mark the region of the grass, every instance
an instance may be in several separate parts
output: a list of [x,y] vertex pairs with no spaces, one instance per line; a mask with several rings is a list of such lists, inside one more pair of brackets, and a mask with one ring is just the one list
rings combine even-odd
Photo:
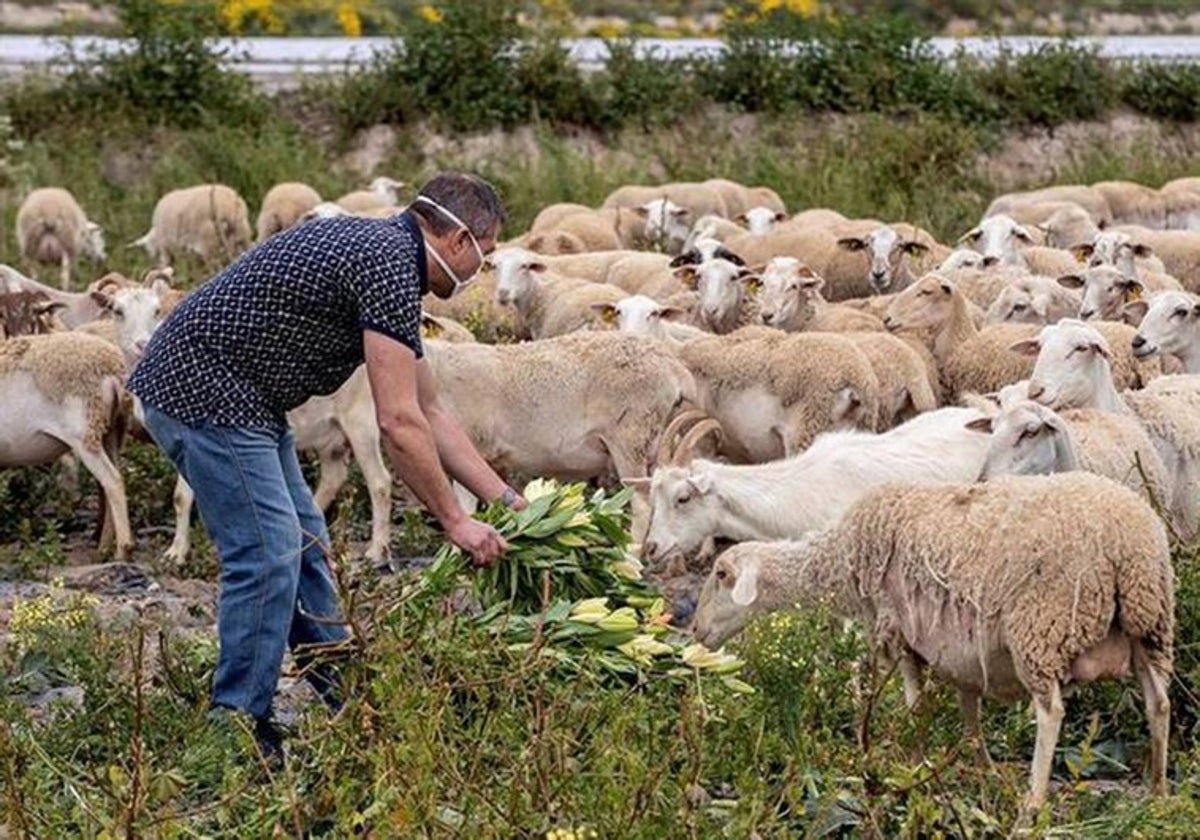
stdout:
[[[869,664],[860,633],[822,612],[778,616],[753,628],[738,644],[757,694],[748,697],[663,681],[619,682],[595,672],[565,681],[543,662],[515,651],[435,604],[406,601],[402,586],[346,574],[342,582],[365,640],[352,700],[338,718],[312,708],[300,715],[287,772],[264,778],[246,743],[228,744],[204,723],[205,699],[214,656],[212,638],[160,624],[148,614],[118,626],[86,609],[84,620],[33,627],[20,650],[11,638],[0,651],[0,800],[13,836],[406,836],[539,837],[558,828],[601,837],[1006,836],[1024,791],[1034,728],[1024,706],[986,706],[985,729],[999,770],[988,773],[963,752],[960,726],[951,693],[935,687],[919,714],[905,713],[898,680]],[[597,204],[611,188],[626,182],[723,176],[777,188],[792,209],[829,205],[849,214],[914,221],[949,242],[973,223],[1002,184],[984,164],[1006,138],[931,117],[739,118],[709,109],[670,128],[572,137],[534,126],[517,135],[487,134],[435,144],[421,125],[400,129],[379,170],[415,182],[440,167],[472,168],[498,183],[511,210],[511,234],[523,230],[539,207],[556,200]],[[86,125],[45,129],[12,154],[20,182],[0,195],[0,262],[17,262],[12,231],[19,194],[32,185],[67,184],[110,233],[110,269],[132,272],[145,265],[142,255],[118,247],[145,232],[155,199],[170,188],[217,179],[238,188],[254,209],[271,183],[301,178],[331,197],[361,182],[336,164],[346,150],[328,133],[281,114],[252,131],[235,127],[135,133]],[[1040,836],[1188,837],[1200,815],[1196,799],[1200,604],[1200,556],[1179,551],[1179,630],[1170,798],[1152,803],[1140,785],[1147,733],[1133,685],[1087,688],[1069,698],[1052,807],[1034,828]],[[0,538],[10,542],[2,561],[21,579],[42,578],[64,561],[62,544],[84,539],[90,524],[49,469],[0,474]],[[1200,169],[1200,151],[1167,149],[1148,133],[1129,145],[1108,139],[1081,142],[1055,180],[1086,182],[1114,176],[1155,183]],[[133,518],[142,529],[170,523],[170,471],[152,447],[135,445],[125,455]],[[46,684],[82,686],[85,708],[39,718],[26,707],[30,691]],[[437,543],[417,516],[406,514],[397,551],[429,554]],[[342,505],[336,529],[359,529],[369,516],[362,488]],[[211,559],[203,551],[188,572],[212,577]],[[193,266],[182,273],[193,283],[205,275]]]

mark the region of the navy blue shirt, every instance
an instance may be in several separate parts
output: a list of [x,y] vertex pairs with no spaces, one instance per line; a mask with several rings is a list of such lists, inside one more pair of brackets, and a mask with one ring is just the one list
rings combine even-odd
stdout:
[[144,355],[129,379],[128,388],[145,403],[193,427],[207,421],[224,427],[285,428],[285,413],[311,397],[335,392],[364,360],[363,330],[377,331],[406,345],[420,358],[422,354],[420,334],[421,298],[428,285],[424,240],[414,219],[408,213],[385,219],[345,217],[307,221],[272,237],[247,252],[189,296],[154,333]]

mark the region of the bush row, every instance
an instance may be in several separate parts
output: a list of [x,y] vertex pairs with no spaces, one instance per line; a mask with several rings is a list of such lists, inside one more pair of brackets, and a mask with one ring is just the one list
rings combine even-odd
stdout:
[[[785,14],[733,16],[727,30],[727,52],[720,58],[676,60],[638,55],[631,40],[610,41],[606,68],[590,73],[575,66],[552,28],[530,30],[519,23],[515,1],[479,4],[453,0],[408,28],[405,44],[376,54],[367,65],[307,86],[305,96],[331,110],[345,133],[382,122],[402,124],[429,117],[451,130],[473,130],[531,122],[599,129],[675,124],[709,103],[749,112],[929,114],[972,125],[1054,126],[1070,120],[1099,118],[1120,107],[1173,122],[1200,118],[1200,65],[1112,64],[1086,45],[1064,40],[1024,55],[1004,54],[986,63],[961,54],[944,61],[912,21],[888,15],[809,18]],[[204,40],[214,29],[200,7],[173,4],[167,14],[158,0],[119,0],[120,20],[137,47],[122,54],[68,56],[66,74],[53,84],[26,84],[6,95],[7,106],[20,133],[88,115],[186,127],[215,122],[251,123],[267,113],[263,96],[242,76],[222,69],[221,59]]]

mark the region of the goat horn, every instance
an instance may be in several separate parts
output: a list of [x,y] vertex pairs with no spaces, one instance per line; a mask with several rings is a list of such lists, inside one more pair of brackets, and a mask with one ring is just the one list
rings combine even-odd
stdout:
[[716,419],[708,418],[695,425],[686,433],[675,451],[672,461],[675,466],[686,466],[693,459],[697,446],[703,439],[711,434],[719,444],[722,437],[722,430],[720,424]]
[[660,436],[656,462],[660,464],[670,463],[675,446],[674,442],[676,437],[683,434],[686,429],[706,418],[707,414],[701,410],[693,408],[684,410],[675,416],[667,425]]

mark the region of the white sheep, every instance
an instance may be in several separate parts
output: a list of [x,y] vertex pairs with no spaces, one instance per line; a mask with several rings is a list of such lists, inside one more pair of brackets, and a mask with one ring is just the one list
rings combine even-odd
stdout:
[[1185,177],[1168,182],[1161,187],[1159,192],[1163,199],[1166,212],[1166,228],[1171,229],[1183,229],[1200,230],[1200,177]]
[[1037,357],[1027,392],[1030,399],[1058,410],[1069,408],[1092,408],[1138,417],[1150,434],[1171,478],[1174,494],[1169,506],[1181,536],[1190,540],[1200,529],[1200,376],[1165,376],[1147,385],[1145,390],[1118,394],[1110,361],[1114,355],[1109,341],[1091,324],[1066,318],[1058,324],[1044,327],[1036,337],[1015,344],[1013,350]]
[[1160,191],[1131,181],[1103,181],[1092,184],[1093,189],[1103,196],[1112,214],[1112,223],[1119,225],[1143,225],[1150,228],[1159,229],[1166,227],[1166,204]]
[[1200,374],[1200,296],[1178,291],[1166,291],[1126,304],[1125,311],[1139,324],[1137,333],[1131,343],[1135,357],[1144,358],[1156,355],[1171,356],[1181,361],[1184,374]]
[[910,268],[908,257],[922,261],[918,271],[944,261],[950,253],[949,249],[939,244],[927,232],[906,223],[887,226],[879,226],[862,236],[847,235],[839,238],[838,243],[841,248],[854,252],[863,250],[869,258],[868,281],[873,292],[879,294],[901,290],[909,285],[915,278]]
[[755,206],[739,214],[734,217],[734,222],[746,228],[751,234],[760,235],[768,233],[778,225],[788,221],[788,217],[785,212],[762,206]]
[[1010,403],[996,415],[967,423],[968,428],[990,433],[992,441],[979,479],[984,481],[1006,474],[1039,475],[1082,470],[1107,477],[1145,496],[1154,504],[1167,504],[1174,495],[1170,475],[1145,428],[1133,417],[1091,409],[1068,409],[1060,413],[1027,398]]
[[90,221],[74,197],[68,190],[60,188],[41,188],[31,192],[20,205],[16,218],[16,232],[19,251],[23,259],[59,266],[61,270],[60,284],[63,291],[69,288],[80,256],[102,263],[106,259],[103,231],[97,223]]
[[1081,290],[1081,299],[1078,317],[1084,321],[1101,320],[1119,320],[1123,317],[1126,305],[1140,298],[1148,292],[1178,290],[1180,285],[1172,279],[1163,275],[1154,276],[1147,274],[1141,280],[1130,276],[1110,265],[1099,265],[1076,273],[1059,277],[1057,282],[1066,289]]
[[306,214],[323,203],[318,192],[309,185],[299,182],[283,182],[272,187],[263,198],[256,224],[257,239],[261,242],[274,234],[291,227],[304,219]]
[[1040,324],[1053,323],[1065,317],[1072,317],[1079,313],[1082,300],[1080,295],[1051,278],[1030,275],[1008,283],[985,312],[986,323],[1017,323]]
[[1153,255],[1160,260],[1166,273],[1177,279],[1184,289],[1196,293],[1200,293],[1200,231],[1190,230],[1153,230],[1136,226],[1121,226],[1112,232],[1128,234],[1140,255]]
[[1066,202],[1052,203],[1057,209],[1036,225],[1042,233],[1047,246],[1071,251],[1077,245],[1090,242],[1100,230],[1091,215],[1074,203]]
[[1038,726],[1026,808],[1038,810],[1044,803],[1064,709],[1062,695],[1067,685],[1138,675],[1151,734],[1151,793],[1165,795],[1174,633],[1174,576],[1164,527],[1144,500],[1106,478],[1079,472],[1045,477],[1009,476],[986,484],[921,487],[894,485],[870,492],[835,527],[797,542],[739,544],[718,558],[702,590],[695,615],[694,634],[699,641],[714,647],[740,630],[754,614],[827,600],[836,611],[861,620],[877,649],[898,664],[910,708],[920,699],[921,671],[926,665],[956,686],[967,734],[988,762],[979,720],[981,697],[1011,701],[1032,696]]
[[380,176],[372,180],[367,189],[353,191],[338,198],[335,203],[350,213],[355,214],[360,214],[367,211],[396,207],[399,203],[399,191],[407,186],[405,182],[396,180],[385,176]]
[[168,311],[171,289],[166,279],[154,279],[149,286],[111,287],[91,294],[104,311],[104,317],[82,326],[77,330],[103,338],[120,348],[130,369],[141,359],[153,333],[161,323]]
[[127,560],[133,545],[124,484],[115,462],[130,412],[124,386],[126,364],[119,349],[101,338],[73,332],[10,338],[0,343],[0,402],[6,409],[0,416],[0,468],[35,466],[54,462],[71,452],[95,478],[103,492],[101,550],[115,539],[114,558]]
[[695,377],[698,397],[696,404],[720,422],[723,432],[722,451],[737,461],[760,462],[800,452],[822,431],[840,428],[873,428],[879,415],[879,385],[869,359],[848,337],[829,333],[786,333],[762,327],[748,327],[726,336],[712,336],[679,343],[673,349]]
[[605,302],[593,304],[602,322],[624,332],[671,342],[680,342],[708,336],[710,333],[687,324],[688,313],[682,308],[662,303],[645,295],[632,295],[614,303]]
[[210,265],[230,261],[251,246],[253,235],[246,203],[232,188],[219,184],[206,184],[171,191],[162,197],[153,209],[151,230],[130,245],[143,247],[159,267],[164,267],[183,254],[192,255]]
[[689,209],[665,198],[660,198],[645,203],[633,208],[635,213],[644,219],[643,239],[660,250],[670,253],[680,253],[690,234],[694,217]]
[[1102,227],[1113,222],[1112,212],[1105,197],[1091,186],[1081,185],[1060,185],[1028,191],[1005,194],[994,199],[985,213],[985,218],[1001,214],[1007,214],[1015,207],[1032,203],[1055,202],[1071,202],[1083,208],[1092,218],[1096,224]]
[[717,334],[726,334],[746,325],[757,321],[757,308],[753,298],[754,290],[757,286],[758,278],[751,270],[722,258],[715,258],[704,261],[697,265],[683,265],[674,270],[675,274],[686,288],[696,291],[699,295],[697,317],[700,326]]
[[1077,244],[1072,250],[1076,258],[1090,266],[1108,265],[1115,267],[1128,277],[1140,277],[1143,272],[1165,273],[1165,267],[1161,260],[1152,254],[1152,250],[1149,246],[1135,242],[1131,234],[1116,230],[1098,231],[1088,242]]
[[[722,193],[727,188],[722,184],[714,184],[690,182],[675,182],[656,186],[627,185],[618,188],[608,195],[602,205],[602,209],[642,207],[650,202],[667,200],[688,210],[692,219],[711,214],[727,219],[739,212],[741,208],[732,215],[729,211]],[[755,200],[755,204],[767,202]]]
[[776,257],[769,261],[758,276],[759,288],[756,295],[760,319],[763,324],[790,332],[803,331],[853,332],[860,331],[882,331],[884,327],[881,319],[853,307],[828,303],[820,292],[825,284],[824,278],[794,257]]
[[0,265],[0,277],[7,291],[21,291],[39,295],[58,305],[58,317],[67,329],[73,329],[100,318],[104,313],[104,304],[93,296],[97,292],[102,292],[111,287],[132,285],[132,281],[120,274],[111,273],[93,282],[82,292],[68,292],[58,290],[40,283],[5,265]]
[[540,231],[532,231],[510,243],[537,253],[545,255],[575,254],[586,253],[589,249],[588,244],[578,235],[570,231],[554,229],[544,229]]
[[739,222],[731,221],[715,215],[707,215],[695,220],[679,252],[683,253],[694,247],[697,240],[703,238],[711,239],[722,243],[726,240],[742,235],[746,232],[745,226]]
[[870,488],[891,482],[926,483],[976,480],[982,468],[989,444],[987,437],[965,427],[968,422],[982,417],[978,410],[950,407],[922,414],[880,435],[853,429],[821,433],[807,450],[786,459],[751,465],[734,465],[700,459],[687,464],[660,466],[650,479],[650,526],[643,549],[648,560],[658,562],[677,552],[690,557],[712,540],[792,539],[831,526]]
[[717,191],[724,201],[727,218],[732,218],[760,205],[774,212],[785,213],[786,208],[778,193],[768,187],[749,187],[728,179],[712,178],[702,182],[702,186]]
[[586,205],[575,203],[555,203],[542,208],[535,217],[530,227],[530,232],[555,229],[562,220],[571,215],[582,212],[592,212],[593,208]]
[[63,308],[63,304],[52,301],[43,293],[24,291],[0,291],[0,341],[12,337],[43,334],[62,331],[67,329],[58,316],[58,311]]
[[493,254],[491,260],[497,269],[496,299],[500,306],[512,306],[516,313],[516,330],[519,337],[535,339],[553,337],[595,325],[598,319],[592,305],[599,303],[617,303],[628,295],[618,287],[553,274],[539,255],[522,249],[506,248]]

